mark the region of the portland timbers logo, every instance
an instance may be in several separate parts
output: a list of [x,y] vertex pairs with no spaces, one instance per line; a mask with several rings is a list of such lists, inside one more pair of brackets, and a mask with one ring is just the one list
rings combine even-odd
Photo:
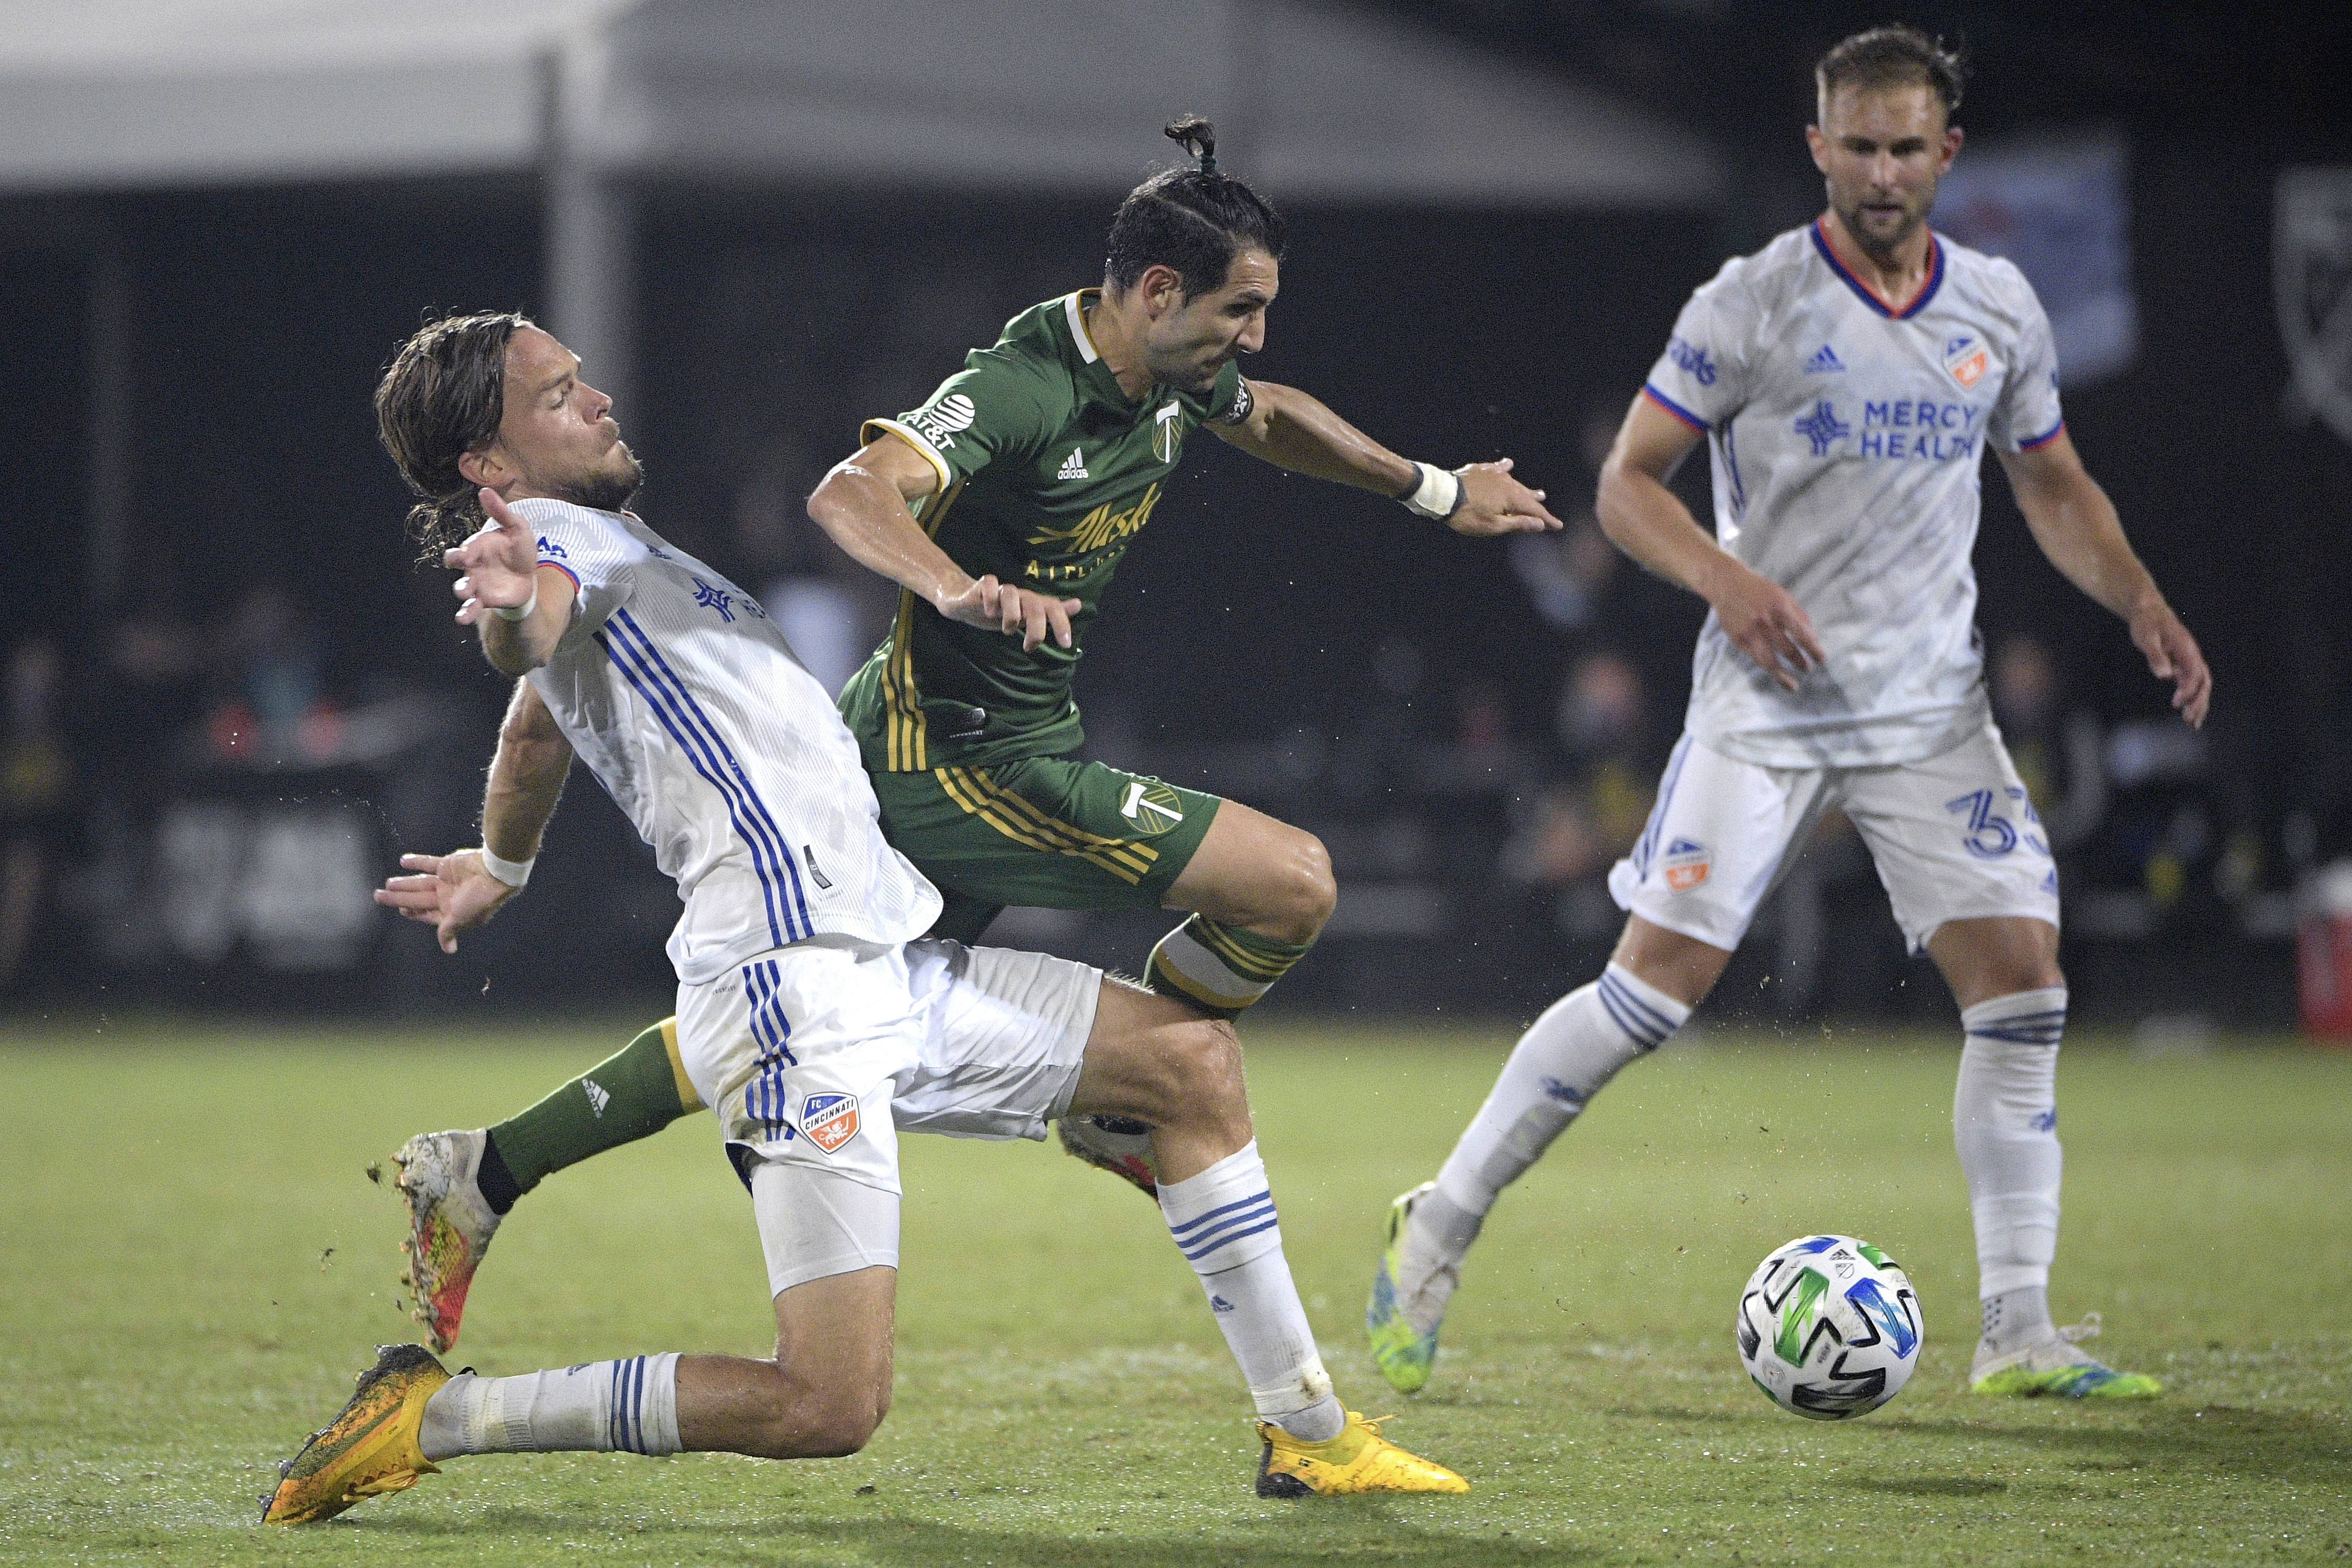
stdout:
[[1153,448],[1156,458],[1162,464],[1172,464],[1181,449],[1182,412],[1180,404],[1172,401],[1161,406],[1156,414],[1153,436]]
[[1180,799],[1172,788],[1155,780],[1131,780],[1129,784],[1120,809],[1123,815],[1137,825],[1143,834],[1155,835],[1182,822],[1184,817]]

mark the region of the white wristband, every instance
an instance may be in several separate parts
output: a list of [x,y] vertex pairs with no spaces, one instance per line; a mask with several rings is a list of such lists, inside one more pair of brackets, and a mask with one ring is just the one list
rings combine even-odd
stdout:
[[529,618],[537,608],[539,599],[535,580],[530,599],[522,605],[512,607],[493,607],[493,613],[502,620],[509,622],[520,622]]
[[1418,515],[1433,519],[1442,519],[1450,516],[1460,505],[1463,493],[1462,482],[1457,475],[1428,464],[1415,462],[1421,476],[1420,484],[1413,491],[1401,498],[1402,504]]
[[513,889],[520,890],[526,885],[536,859],[515,862],[498,856],[485,846],[477,851],[484,869],[495,879]]

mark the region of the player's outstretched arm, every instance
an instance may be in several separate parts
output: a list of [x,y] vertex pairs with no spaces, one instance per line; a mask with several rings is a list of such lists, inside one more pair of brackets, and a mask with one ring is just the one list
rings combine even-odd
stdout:
[[2065,431],[2033,451],[1999,454],[2037,545],[2055,567],[2076,587],[2126,622],[2131,637],[2157,677],[2173,682],[2172,706],[2194,727],[2201,727],[2210,705],[2212,679],[2199,645],[2167,601],[2127,541],[2113,504],[2083,465]]
[[502,674],[518,676],[548,663],[570,622],[575,591],[572,580],[558,569],[539,567],[535,534],[492,488],[483,487],[478,496],[488,518],[485,527],[443,555],[445,567],[460,573],[452,589],[461,601],[456,619],[479,629],[486,658]]
[[845,552],[868,568],[916,593],[950,619],[1023,637],[1024,650],[1033,650],[1049,636],[1064,649],[1074,643],[1069,617],[1082,607],[1079,601],[1052,597],[1001,582],[992,575],[974,579],[961,570],[925,532],[910,511],[910,504],[937,491],[940,473],[904,439],[885,434],[832,469],[808,500],[807,513]]
[[[1424,482],[1421,465],[1385,449],[1307,393],[1294,388],[1253,380],[1248,383],[1252,411],[1238,423],[1212,423],[1203,427],[1230,444],[1287,470],[1373,492],[1402,501],[1413,497]],[[1528,487],[1511,476],[1512,460],[1472,464],[1452,472],[1460,484],[1459,499],[1443,519],[1456,532],[1477,537],[1558,528],[1562,525],[1544,507],[1545,492]]]
[[1695,430],[1638,394],[1601,470],[1595,513],[1610,539],[1649,570],[1707,600],[1733,643],[1786,690],[1796,691],[1805,671],[1827,662],[1809,617],[1793,596],[1720,548],[1667,487],[1665,480],[1699,438]]
[[[501,865],[518,869],[525,878],[560,795],[573,752],[537,694],[526,682],[520,682],[502,727],[485,796],[482,846]],[[446,855],[405,854],[400,863],[411,874],[391,878],[374,894],[375,902],[398,910],[404,917],[432,925],[444,952],[456,953],[457,934],[483,924],[522,887],[492,873],[481,849],[466,849]]]

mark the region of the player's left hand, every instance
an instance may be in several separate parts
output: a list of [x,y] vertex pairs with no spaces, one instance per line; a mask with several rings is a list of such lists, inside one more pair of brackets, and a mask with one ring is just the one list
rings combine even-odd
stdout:
[[415,874],[394,877],[373,894],[376,903],[395,909],[405,918],[435,925],[437,942],[446,954],[457,952],[457,933],[484,925],[502,904],[520,891],[491,875],[483,866],[478,851],[469,849],[445,856],[403,854],[402,868]]
[[488,519],[486,526],[444,554],[444,566],[461,574],[452,588],[462,602],[456,617],[460,623],[473,625],[491,608],[516,608],[529,603],[536,589],[537,545],[533,532],[495,491],[484,486],[478,496]]
[[2175,689],[2171,705],[2192,727],[2201,728],[2210,705],[2212,676],[2196,641],[2171,608],[2158,601],[2130,617],[2129,629],[2132,641],[2147,658],[2150,670],[2158,678],[2172,680]]
[[1544,506],[1545,492],[1528,487],[1512,476],[1513,461],[1507,457],[1493,462],[1471,464],[1454,471],[1462,482],[1462,498],[1444,522],[1454,531],[1469,537],[1491,537],[1519,532],[1554,530],[1563,526]]

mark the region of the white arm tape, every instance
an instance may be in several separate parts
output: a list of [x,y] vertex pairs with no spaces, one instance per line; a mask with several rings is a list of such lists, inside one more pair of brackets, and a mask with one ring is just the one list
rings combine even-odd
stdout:
[[509,622],[519,622],[528,619],[538,607],[539,598],[534,579],[533,590],[528,601],[520,606],[508,607],[493,607],[493,613],[502,620]]
[[1422,481],[1413,491],[1402,498],[1402,505],[1420,516],[1439,520],[1448,517],[1456,509],[1462,500],[1463,487],[1458,476],[1428,464],[1416,462]]
[[485,846],[478,851],[483,867],[493,878],[518,891],[526,885],[536,859],[515,862],[498,856]]

